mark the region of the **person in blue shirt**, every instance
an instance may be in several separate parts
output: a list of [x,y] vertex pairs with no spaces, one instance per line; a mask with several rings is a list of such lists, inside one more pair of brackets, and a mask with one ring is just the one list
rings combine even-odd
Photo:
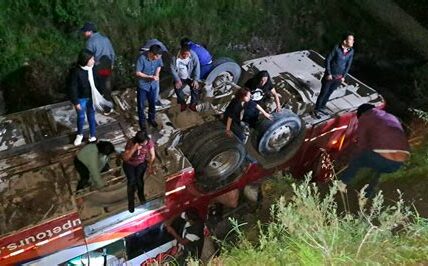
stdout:
[[[101,86],[100,87],[102,93],[106,100],[113,102],[111,97],[112,85],[112,81],[113,67],[116,56],[111,42],[108,37],[105,36],[98,32],[94,23],[90,22],[86,22],[80,30],[80,31],[87,40],[86,43],[86,49],[90,51],[94,54],[95,62],[95,66],[96,72],[100,79]],[[106,108],[104,114],[107,115],[112,112],[112,108]]]
[[163,66],[162,59],[161,61],[162,50],[159,45],[152,45],[147,52],[143,52],[138,59],[136,65],[136,75],[138,79],[137,98],[138,113],[139,119],[139,123],[141,130],[145,130],[146,126],[145,122],[146,118],[144,112],[145,104],[146,99],[149,104],[148,123],[155,128],[158,126],[155,120],[155,107],[157,96],[157,89],[159,85],[159,77],[161,69]]
[[334,90],[336,90],[339,85],[345,81],[345,78],[348,73],[352,63],[354,52],[353,46],[354,42],[354,35],[350,33],[344,35],[340,44],[336,45],[326,58],[325,63],[325,71],[324,76],[322,79],[322,85],[321,90],[316,102],[315,107],[315,115],[319,118],[319,112],[328,115],[324,110],[325,106]]
[[179,42],[182,47],[186,45],[188,45],[191,50],[192,51],[196,54],[199,60],[200,66],[200,76],[201,80],[206,78],[213,67],[213,58],[209,51],[203,46],[199,44],[193,42],[188,38],[184,38]]

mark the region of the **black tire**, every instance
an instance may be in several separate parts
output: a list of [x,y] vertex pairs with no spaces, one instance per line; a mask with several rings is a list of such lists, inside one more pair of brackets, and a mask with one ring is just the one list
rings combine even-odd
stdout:
[[[228,81],[232,82],[236,84],[239,80],[241,73],[241,67],[233,60],[229,58],[219,58],[214,60],[213,64],[213,68],[211,72],[210,72],[205,80],[205,84],[214,89],[220,86],[222,82]],[[226,89],[219,90],[219,91],[215,90],[208,94],[213,95],[213,97],[222,97],[223,94],[228,95],[229,94],[223,91],[230,91],[233,87],[229,85]]]
[[288,110],[284,109],[281,112],[272,114],[273,118],[272,120],[263,120],[257,127],[257,131],[254,135],[253,143],[259,153],[265,157],[273,160],[279,158],[284,161],[290,159],[298,150],[304,140],[305,134],[305,128],[304,123],[299,116]]
[[[246,151],[244,145],[236,138],[228,138],[225,134],[225,126],[220,122],[213,122],[209,126],[205,124],[201,127],[194,128],[188,135],[183,138],[183,144],[181,149],[192,164],[195,170],[196,182],[196,186],[202,193],[214,192],[228,185],[234,181],[241,175],[243,165],[246,155]],[[197,140],[194,136],[198,136]]]

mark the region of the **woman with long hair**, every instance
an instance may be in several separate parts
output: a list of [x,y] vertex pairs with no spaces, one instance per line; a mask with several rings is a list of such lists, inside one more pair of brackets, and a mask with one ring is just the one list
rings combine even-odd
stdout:
[[104,99],[98,91],[96,87],[100,84],[99,79],[95,73],[94,68],[94,55],[91,51],[84,49],[79,54],[76,68],[72,72],[70,88],[70,97],[77,113],[77,134],[73,144],[77,146],[81,144],[83,139],[83,129],[85,121],[85,113],[88,120],[90,136],[89,137],[89,142],[94,142],[97,140],[96,135],[96,130],[95,109],[102,110],[105,106],[112,108],[112,103]]
[[267,118],[271,120],[271,115],[264,110],[261,106],[250,100],[251,94],[249,90],[245,88],[241,88],[235,93],[235,97],[231,100],[224,113],[224,122],[226,125],[226,135],[230,137],[233,136],[232,132],[237,136],[240,141],[245,142],[245,130],[242,124],[244,113],[247,108],[252,105]]
[[[273,86],[270,76],[268,72],[264,70],[257,73],[254,77],[250,79],[245,83],[245,87],[250,91],[251,95],[251,101],[259,105],[267,100],[270,96],[270,95],[274,96],[275,101],[276,105],[276,112],[279,112],[281,110],[280,95],[278,94]],[[255,127],[256,122],[257,123],[260,112],[256,105],[250,105],[246,109],[244,115],[244,121],[248,122],[251,127]]]
[[126,143],[125,151],[123,155],[123,169],[127,178],[128,209],[131,213],[134,212],[135,204],[134,200],[135,194],[135,188],[137,192],[140,202],[143,203],[146,201],[144,193],[144,175],[147,169],[149,174],[153,174],[153,163],[155,159],[155,145],[148,135],[146,131],[138,131],[134,137]]

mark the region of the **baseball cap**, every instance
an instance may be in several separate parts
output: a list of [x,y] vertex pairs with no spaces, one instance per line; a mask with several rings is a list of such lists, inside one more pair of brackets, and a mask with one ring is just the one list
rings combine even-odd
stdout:
[[89,31],[96,32],[96,27],[94,23],[92,22],[85,22],[85,23],[80,30],[80,32],[84,32]]

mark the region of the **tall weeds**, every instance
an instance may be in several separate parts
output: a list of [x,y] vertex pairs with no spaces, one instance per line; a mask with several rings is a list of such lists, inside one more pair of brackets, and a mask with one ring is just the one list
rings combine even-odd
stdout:
[[341,188],[338,181],[334,181],[327,195],[321,196],[317,186],[308,181],[292,185],[294,195],[290,201],[286,201],[282,196],[271,208],[271,223],[264,225],[259,224],[259,240],[251,244],[244,236],[240,236],[242,245],[229,246],[218,260],[227,265],[274,265],[297,264],[313,265],[326,264],[334,265],[339,264],[396,264],[401,263],[412,264],[428,262],[428,220],[419,217],[417,212],[406,205],[403,200],[400,191],[397,191],[398,200],[392,205],[385,205],[382,193],[378,193],[370,203],[363,197],[359,197],[359,209],[358,213],[343,212],[339,210],[336,202],[338,193]]

